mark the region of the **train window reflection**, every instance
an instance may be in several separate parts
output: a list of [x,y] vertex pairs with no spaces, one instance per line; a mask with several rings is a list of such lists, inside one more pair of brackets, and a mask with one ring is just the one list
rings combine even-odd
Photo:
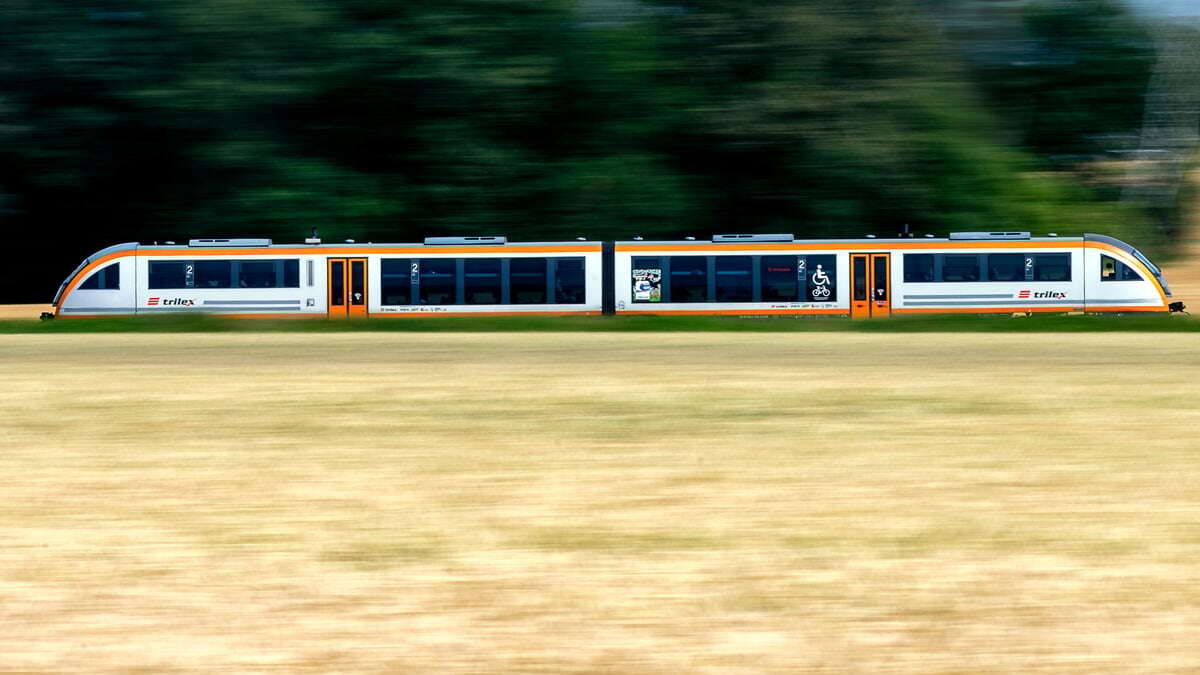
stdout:
[[465,259],[464,264],[464,291],[466,304],[501,304],[501,259]]
[[91,290],[119,290],[119,263],[113,263],[102,268],[94,273],[79,286],[80,289]]
[[409,259],[381,259],[381,305],[410,305],[410,300],[412,264]]
[[440,258],[430,259],[420,259],[419,279],[420,303],[430,305],[441,305],[454,304],[456,297],[456,263],[455,259]]
[[543,304],[547,303],[546,272],[547,262],[546,258],[513,258],[510,262],[510,294],[511,302],[515,304]]
[[917,254],[903,253],[904,267],[904,281],[910,283],[922,283],[934,281],[934,255],[930,254]]
[[748,256],[718,256],[715,263],[716,302],[748,302],[753,300],[752,258]]
[[763,302],[796,302],[799,298],[799,288],[798,277],[803,273],[798,271],[798,261],[796,256],[763,256],[760,260],[761,296]]
[[943,260],[942,281],[949,282],[975,282],[980,280],[979,255],[944,255]]
[[1071,253],[1055,253],[1053,254],[1036,254],[1032,256],[1034,260],[1034,280],[1041,281],[1071,281]]
[[1006,253],[1002,254],[988,254],[987,259],[988,281],[1024,281],[1025,255],[1020,253]]
[[680,303],[698,303],[707,301],[707,285],[708,275],[707,256],[672,256],[670,260],[670,301]]
[[581,304],[585,302],[586,291],[585,286],[584,260],[580,258],[566,258],[556,260],[555,283],[555,302],[561,304]]

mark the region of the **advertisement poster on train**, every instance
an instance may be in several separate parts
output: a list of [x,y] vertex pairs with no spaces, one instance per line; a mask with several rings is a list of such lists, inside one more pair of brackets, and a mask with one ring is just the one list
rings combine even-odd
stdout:
[[638,302],[661,302],[661,288],[662,272],[661,268],[632,269],[633,291],[633,301]]

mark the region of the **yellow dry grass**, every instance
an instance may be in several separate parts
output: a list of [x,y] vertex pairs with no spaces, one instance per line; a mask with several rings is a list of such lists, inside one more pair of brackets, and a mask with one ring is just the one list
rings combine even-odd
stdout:
[[1200,668],[1200,464],[1197,459],[1199,346],[1194,335],[530,334],[375,334],[0,335],[0,670],[544,672],[1172,672]]
[[0,304],[0,319],[35,319],[39,317],[42,312],[48,312],[52,310],[51,306],[47,304],[14,304],[6,305]]

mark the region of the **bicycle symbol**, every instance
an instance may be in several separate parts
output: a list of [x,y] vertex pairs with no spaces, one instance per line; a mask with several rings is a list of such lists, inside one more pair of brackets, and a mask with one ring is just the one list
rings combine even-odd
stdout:
[[815,286],[811,290],[811,296],[813,300],[827,298],[831,296],[831,291],[829,287],[830,279],[824,270],[822,265],[817,265],[816,271],[812,275],[811,280]]

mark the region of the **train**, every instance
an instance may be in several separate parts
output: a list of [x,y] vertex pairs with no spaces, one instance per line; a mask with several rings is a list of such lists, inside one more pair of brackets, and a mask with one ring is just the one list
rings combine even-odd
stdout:
[[118,244],[89,255],[62,283],[45,318],[64,318],[201,313],[250,318],[295,317],[339,319],[517,315],[669,315],[824,316],[856,319],[918,314],[1144,313],[1180,311],[1158,266],[1135,247],[1112,237],[1090,233],[1075,238],[1006,232],[954,232],[947,236],[841,239],[796,239],[792,234],[722,234],[706,240],[512,242],[497,236],[429,237],[421,243],[326,243],[314,235],[300,244],[275,244],[271,239],[199,238],[186,243]]

